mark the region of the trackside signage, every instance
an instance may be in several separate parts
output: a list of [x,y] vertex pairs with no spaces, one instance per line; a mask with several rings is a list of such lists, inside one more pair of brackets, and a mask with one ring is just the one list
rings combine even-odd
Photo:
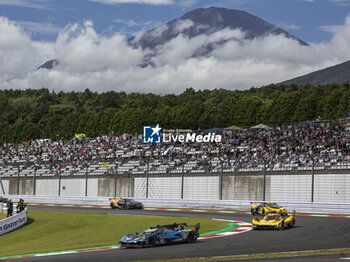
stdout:
[[19,213],[8,218],[1,220],[0,221],[0,235],[2,235],[9,232],[14,230],[24,225],[27,221],[27,212],[26,210],[24,211]]
[[176,142],[185,143],[211,143],[215,142],[218,143],[222,141],[222,136],[218,134],[214,133],[200,134],[195,133],[190,130],[180,129],[164,129],[161,133],[161,128],[158,123],[156,126],[143,126],[143,142],[146,143],[178,143]]

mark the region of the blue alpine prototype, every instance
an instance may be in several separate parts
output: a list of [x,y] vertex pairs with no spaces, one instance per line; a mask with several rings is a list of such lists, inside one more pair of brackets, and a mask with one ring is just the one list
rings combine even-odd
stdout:
[[[135,234],[130,234],[122,237],[120,243],[122,248],[135,247],[153,247],[157,245],[170,244],[190,242],[195,242],[199,236],[200,223],[197,223],[195,226],[184,223],[179,224],[175,223],[171,225],[158,225],[154,227],[151,227],[143,232],[141,235]],[[184,229],[186,228],[195,228],[193,229]]]

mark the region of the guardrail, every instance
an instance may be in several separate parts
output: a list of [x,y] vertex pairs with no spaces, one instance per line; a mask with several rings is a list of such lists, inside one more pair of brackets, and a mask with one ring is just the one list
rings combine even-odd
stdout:
[[[233,210],[248,211],[251,205],[251,201],[221,200],[194,200],[172,199],[141,199],[139,198],[135,200],[142,201],[145,207],[157,207],[197,209],[210,209]],[[300,213],[307,213],[350,214],[350,203],[327,203],[293,202],[280,201],[276,202],[290,211],[294,210]],[[70,197],[48,196],[13,195],[7,197],[14,199],[24,198],[25,202],[36,203],[68,204],[83,205],[102,205],[109,206],[109,197]],[[261,201],[252,201],[256,203]]]

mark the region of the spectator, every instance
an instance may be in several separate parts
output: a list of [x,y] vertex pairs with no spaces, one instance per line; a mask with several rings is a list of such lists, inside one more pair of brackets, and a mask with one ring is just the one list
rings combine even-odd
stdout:
[[10,198],[7,203],[7,217],[8,217],[12,216],[13,212],[13,204]]

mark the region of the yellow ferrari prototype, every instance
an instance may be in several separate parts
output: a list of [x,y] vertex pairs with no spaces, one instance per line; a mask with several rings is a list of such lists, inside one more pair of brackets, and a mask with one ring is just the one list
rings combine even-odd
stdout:
[[252,222],[252,225],[253,229],[277,229],[281,230],[285,228],[292,227],[295,225],[295,212],[292,213],[294,214],[287,216],[289,215],[283,215],[276,213],[270,213],[265,216],[262,219],[258,218],[254,218]]
[[265,215],[269,213],[278,213],[282,215],[286,215],[287,213],[287,209],[283,207],[282,207],[277,204],[273,202],[261,202],[263,203],[252,204],[250,210],[251,214],[254,215],[258,215],[260,214]]

